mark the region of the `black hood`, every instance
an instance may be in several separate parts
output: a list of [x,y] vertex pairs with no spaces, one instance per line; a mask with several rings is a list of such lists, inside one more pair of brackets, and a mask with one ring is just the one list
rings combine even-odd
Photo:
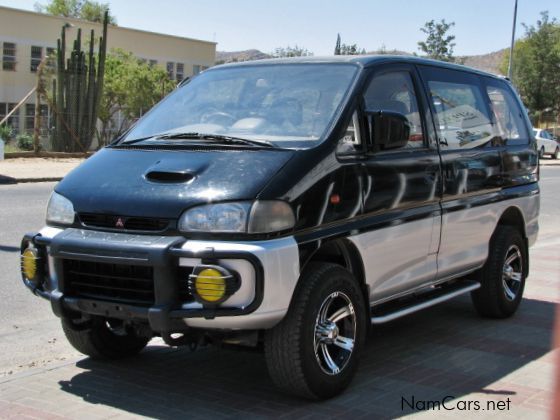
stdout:
[[95,154],[64,178],[54,189],[73,203],[76,212],[169,218],[178,218],[185,209],[200,204],[223,201],[255,199],[261,190],[287,161],[292,157],[294,152],[283,150],[226,150],[220,149],[197,150],[127,150],[112,148],[106,148]]

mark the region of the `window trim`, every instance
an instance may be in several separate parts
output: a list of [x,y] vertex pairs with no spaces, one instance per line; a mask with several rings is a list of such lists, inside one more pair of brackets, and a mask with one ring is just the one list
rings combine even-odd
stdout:
[[[37,73],[39,67],[41,62],[43,59],[44,55],[43,53],[44,47],[36,45],[31,45],[30,48],[30,72],[35,73]],[[39,56],[38,58],[33,56],[33,52],[34,48],[38,49],[39,51]]]
[[[3,41],[2,44],[2,71],[17,71],[17,45],[15,42],[11,42]],[[10,44],[13,45],[13,56],[5,53],[6,48],[6,44]],[[13,68],[6,68],[6,66],[13,66]],[[7,60],[6,58],[11,58]]]

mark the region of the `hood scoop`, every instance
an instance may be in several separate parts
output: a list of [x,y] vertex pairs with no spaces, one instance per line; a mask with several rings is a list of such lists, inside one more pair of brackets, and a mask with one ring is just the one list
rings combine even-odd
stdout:
[[207,165],[191,165],[186,167],[185,163],[175,159],[164,160],[159,160],[145,172],[144,176],[147,181],[158,183],[186,183],[192,181],[194,178],[205,170]]
[[188,182],[194,179],[194,174],[188,172],[182,171],[160,171],[155,170],[148,172],[145,176],[148,181],[160,183],[183,183]]

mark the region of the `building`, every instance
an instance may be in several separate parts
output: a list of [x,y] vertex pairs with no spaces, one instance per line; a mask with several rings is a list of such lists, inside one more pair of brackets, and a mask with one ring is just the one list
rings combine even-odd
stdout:
[[[36,74],[38,66],[42,59],[56,48],[57,40],[60,36],[62,27],[66,25],[66,38],[70,41],[75,40],[77,28],[82,28],[83,38],[87,39],[92,28],[97,39],[102,33],[102,24],[76,19],[56,16],[0,6],[0,45],[1,49],[0,82],[0,120],[19,103],[36,84]],[[140,59],[154,65],[160,66],[166,70],[170,78],[179,81],[213,65],[215,61],[216,43],[116,26],[108,25],[107,48],[108,53],[113,48],[120,48],[131,52]],[[35,95],[31,96],[7,122],[18,132],[28,132],[33,131]],[[44,121],[49,121],[50,111],[46,106],[41,110],[45,116]],[[66,43],[71,48],[71,42]]]

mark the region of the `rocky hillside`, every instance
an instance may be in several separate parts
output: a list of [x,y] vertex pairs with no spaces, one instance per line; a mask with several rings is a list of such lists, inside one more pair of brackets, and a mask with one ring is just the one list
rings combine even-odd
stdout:
[[[461,60],[464,65],[492,73],[499,74],[499,67],[503,59],[506,48],[498,51],[481,55],[466,56],[458,57],[461,63]],[[250,49],[248,50],[231,52],[217,51],[216,56],[216,64],[256,60],[269,58],[273,57],[256,49]],[[384,50],[383,52],[379,51],[372,51],[367,54],[378,54],[380,53],[402,55],[414,55],[407,52],[395,50]]]
[[498,51],[486,54],[460,57],[463,61],[464,65],[488,72],[496,74],[501,74],[499,68],[501,64],[506,51],[506,48]]
[[229,52],[219,51],[216,52],[216,64],[221,64],[226,63],[257,60],[271,58],[272,56],[255,49],[249,49],[249,50]]

